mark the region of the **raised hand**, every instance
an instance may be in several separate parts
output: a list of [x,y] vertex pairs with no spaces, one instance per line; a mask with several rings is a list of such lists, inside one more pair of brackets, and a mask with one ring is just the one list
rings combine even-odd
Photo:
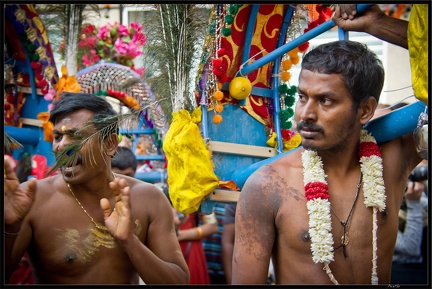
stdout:
[[103,211],[104,215],[105,225],[111,234],[117,239],[121,241],[127,240],[134,232],[134,227],[130,207],[130,188],[125,180],[121,178],[116,178],[109,184],[111,188],[115,195],[115,202],[114,209],[112,209],[108,200],[109,199],[103,198],[100,201],[100,205]]
[[11,225],[22,221],[29,211],[33,203],[36,189],[36,180],[32,179],[20,186],[20,183],[15,173],[8,162],[5,158],[4,163],[4,223],[7,225]]
[[337,4],[331,6],[331,10],[334,12],[332,19],[335,23],[338,26],[344,30],[348,31],[369,32],[370,26],[374,24],[375,21],[384,16],[386,16],[384,12],[380,9],[378,5],[374,5],[365,11],[360,15],[357,12],[356,4]]

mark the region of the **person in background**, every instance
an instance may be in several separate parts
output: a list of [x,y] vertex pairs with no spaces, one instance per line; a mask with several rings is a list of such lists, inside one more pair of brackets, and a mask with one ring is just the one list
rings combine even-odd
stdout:
[[231,284],[232,280],[232,264],[233,252],[235,236],[235,219],[236,203],[232,204],[230,203],[225,205],[225,212],[223,220],[222,246],[222,260],[227,284]]
[[[177,234],[178,240],[184,257],[188,266],[190,274],[190,279],[189,284],[202,285],[206,285],[210,284],[210,280],[204,251],[202,243],[202,238],[212,235],[218,231],[217,221],[209,219],[209,216],[197,212],[186,215],[176,211],[173,206],[174,222],[177,229],[178,227]],[[202,225],[199,225],[199,219],[205,216],[207,221],[203,220]],[[211,218],[215,219],[214,214]]]
[[111,161],[112,172],[132,177],[134,178],[137,167],[138,162],[135,155],[132,151],[132,150],[126,147],[123,147],[119,146]]
[[399,229],[393,257],[391,279],[391,284],[427,284],[427,236],[428,214],[428,198],[426,192],[427,173],[419,174],[420,170],[427,170],[427,161],[423,160],[410,176],[410,180],[408,181],[403,203],[399,212]]
[[59,169],[59,174],[38,180],[32,179],[20,185],[16,175],[6,161],[4,165],[4,227],[5,277],[7,281],[26,250],[36,284],[139,284],[139,277],[147,284],[187,284],[189,280],[189,272],[176,237],[175,230],[171,214],[171,206],[165,195],[154,186],[131,177],[114,174],[111,169],[111,159],[117,150],[118,142],[118,117],[112,106],[103,98],[92,94],[63,92],[58,101],[53,103],[54,107],[50,112],[50,120],[54,125],[52,146]]
[[[202,241],[208,268],[210,279],[210,284],[226,284],[226,281],[221,258],[222,252],[221,254],[222,246],[221,241],[223,229],[223,220],[225,209],[225,205],[220,203],[215,203],[213,209],[214,214],[208,215],[204,215],[203,218],[204,222],[217,221],[218,227],[218,231],[210,236],[203,237]],[[213,215],[217,216],[215,221]],[[203,222],[200,222],[201,225]]]

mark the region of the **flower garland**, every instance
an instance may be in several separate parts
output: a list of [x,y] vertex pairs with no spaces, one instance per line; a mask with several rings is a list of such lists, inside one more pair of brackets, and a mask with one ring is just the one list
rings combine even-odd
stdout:
[[[334,260],[333,237],[331,231],[331,209],[329,199],[328,185],[323,167],[322,161],[315,151],[305,150],[302,155],[305,194],[307,201],[307,205],[309,217],[309,234],[311,238],[311,244],[312,258],[315,263],[324,263],[324,269],[334,284],[338,284],[329,267],[329,263]],[[385,188],[382,171],[382,160],[380,150],[374,137],[365,130],[362,130],[360,136],[360,142],[358,154],[361,165],[360,165],[363,176],[363,182],[364,204],[368,207],[373,207],[373,243],[372,272],[371,283],[375,285],[378,284],[377,269],[377,212],[385,210],[386,202]]]

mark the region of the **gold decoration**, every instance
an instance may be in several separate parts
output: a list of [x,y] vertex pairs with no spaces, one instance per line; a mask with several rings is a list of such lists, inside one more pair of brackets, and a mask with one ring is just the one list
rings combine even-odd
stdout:
[[26,31],[28,39],[30,42],[34,42],[37,38],[36,31],[33,27],[29,27]]
[[[69,190],[81,208],[84,212],[90,219],[92,223],[89,228],[90,234],[83,240],[82,244],[78,244],[79,237],[80,235],[78,231],[74,229],[66,229],[63,238],[65,238],[67,246],[77,252],[79,257],[81,258],[84,263],[90,261],[90,257],[98,251],[98,247],[101,246],[108,248],[114,248],[118,245],[115,240],[106,227],[94,221],[94,220],[85,209],[75,195],[72,190],[69,184],[67,184]],[[135,227],[134,234],[137,235],[142,231],[142,227],[139,220],[137,218],[134,223],[135,223]],[[114,179],[116,177],[113,175]]]
[[16,18],[19,22],[23,22],[26,18],[26,14],[25,10],[20,8],[21,9],[19,9],[14,13]]
[[46,48],[42,47],[43,46],[39,46],[36,50],[36,52],[40,57],[41,58],[46,58]]
[[53,66],[47,66],[45,69],[45,75],[48,80],[51,80],[54,76],[54,74],[55,70]]
[[[106,227],[96,222],[85,209],[73,192],[68,182],[67,184],[70,192],[73,196],[81,208],[84,212],[90,219],[94,226],[94,227],[90,229],[89,242],[90,240],[92,244],[95,244],[95,247],[103,246],[109,248],[113,248],[117,245],[114,239]],[[63,131],[63,126],[62,129]]]

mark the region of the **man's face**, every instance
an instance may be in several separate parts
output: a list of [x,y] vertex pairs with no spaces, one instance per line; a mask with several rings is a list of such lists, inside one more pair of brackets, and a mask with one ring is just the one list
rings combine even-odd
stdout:
[[307,149],[323,150],[330,149],[337,149],[346,145],[346,141],[352,134],[352,128],[356,124],[357,112],[352,109],[353,104],[349,92],[339,74],[324,74],[307,70],[302,70],[300,74],[298,89],[299,98],[296,104],[295,111],[295,116],[297,123],[297,128],[302,138],[302,146]]
[[88,176],[90,171],[97,172],[105,169],[104,160],[101,151],[100,141],[97,135],[91,137],[96,130],[94,126],[87,125],[89,120],[93,117],[94,113],[85,109],[80,109],[58,120],[54,126],[53,133],[54,139],[52,145],[54,153],[56,153],[58,158],[58,152],[64,150],[67,146],[69,144],[76,142],[78,143],[84,140],[88,139],[76,155],[76,162],[69,166],[65,166],[60,169],[65,178],[83,177]]
[[122,169],[124,170],[114,167],[112,167],[112,171],[119,174],[128,176],[133,177],[135,176],[135,169],[130,167],[131,168]]

